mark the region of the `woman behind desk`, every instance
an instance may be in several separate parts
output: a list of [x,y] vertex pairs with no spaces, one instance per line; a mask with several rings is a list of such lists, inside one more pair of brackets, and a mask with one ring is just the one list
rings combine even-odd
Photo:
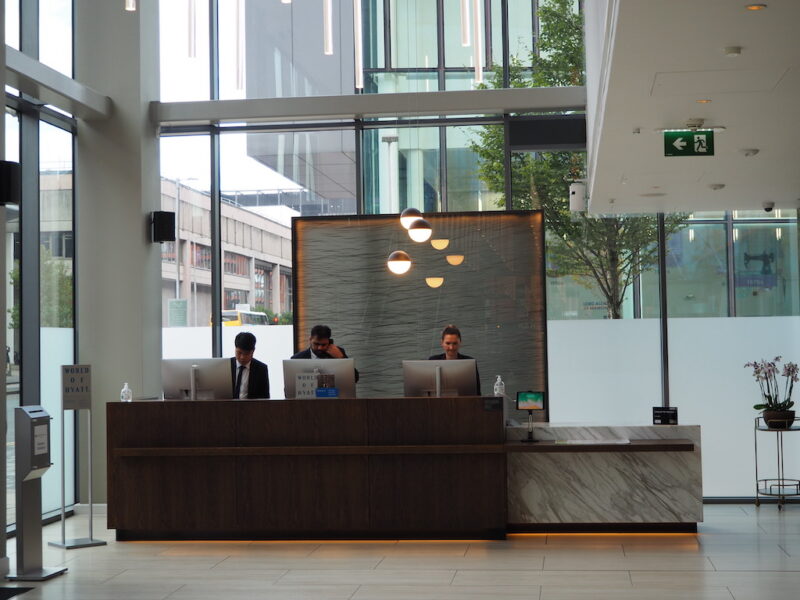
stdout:
[[[460,331],[454,324],[448,324],[443,330],[441,336],[441,346],[445,353],[430,356],[428,360],[453,360],[472,359],[473,357],[461,354],[459,350],[461,343],[461,336]],[[480,378],[476,362],[476,374],[477,394],[481,396],[480,383]]]

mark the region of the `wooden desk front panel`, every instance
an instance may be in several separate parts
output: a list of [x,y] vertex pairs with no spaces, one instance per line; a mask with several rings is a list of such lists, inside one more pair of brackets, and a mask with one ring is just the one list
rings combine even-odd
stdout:
[[503,536],[506,525],[506,470],[505,453],[486,454],[371,456],[369,460],[370,521],[373,528],[382,531],[405,531],[432,532],[442,535],[466,532],[493,537]]
[[155,537],[270,537],[447,535],[500,536],[504,530],[506,509],[502,411],[485,398],[385,399],[262,401],[160,402],[107,405],[109,527],[117,529],[120,539]]
[[350,532],[366,532],[370,529],[369,492],[367,484],[368,456],[260,456],[239,458],[237,464],[238,494],[237,511],[240,518],[236,530],[246,532],[269,533],[271,537],[313,532],[322,535]]

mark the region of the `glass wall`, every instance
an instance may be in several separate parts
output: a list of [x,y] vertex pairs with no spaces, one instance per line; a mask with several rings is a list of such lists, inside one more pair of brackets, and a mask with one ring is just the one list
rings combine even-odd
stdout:
[[210,357],[212,352],[211,333],[211,315],[212,283],[211,279],[212,255],[210,177],[210,141],[208,136],[161,138],[161,209],[176,214],[176,242],[161,243],[162,259],[162,352],[164,358],[191,358]]
[[60,399],[61,365],[75,364],[73,269],[74,254],[73,205],[73,138],[72,133],[41,122],[39,129],[40,145],[39,185],[40,189],[40,251],[39,274],[40,300],[40,376],[41,404],[52,418],[51,434],[53,465],[42,478],[42,509],[44,513],[61,509],[61,434],[63,417],[64,448],[69,450],[69,460],[65,460],[66,499],[74,499],[75,466],[73,457],[74,445],[74,411],[62,411]]
[[72,0],[38,0],[39,6],[39,61],[65,75],[71,78],[73,73],[72,56]]
[[734,223],[733,230],[734,277],[736,314],[740,316],[789,315],[798,315],[800,310],[798,276],[797,231],[796,222],[787,223]]
[[[6,219],[5,228],[5,263],[2,269],[7,310],[3,318],[6,329],[6,365],[5,369],[6,385],[6,477],[6,525],[14,524],[16,516],[15,475],[14,444],[9,442],[14,439],[14,407],[20,406],[20,299],[19,288],[20,262],[19,258],[20,230],[19,205],[6,205],[5,210]],[[12,161],[19,162],[19,120],[16,114],[7,112],[5,116],[5,159]]]
[[160,66],[160,92],[162,101],[179,101],[206,100],[210,98],[210,78],[209,13],[208,0],[160,0],[159,5],[160,35],[159,40]]
[[4,0],[5,8],[5,43],[15,49],[19,50],[20,17],[19,12],[19,4],[20,0]]
[[411,206],[427,213],[442,210],[442,192],[439,127],[425,128],[392,128],[367,130],[364,134],[364,154],[370,157],[364,172],[366,205],[368,213],[398,213]]
[[[671,235],[667,241],[667,304],[670,317],[724,317],[730,314],[727,259],[727,231],[724,223],[714,224],[703,224],[689,221],[687,227]],[[646,317],[658,316],[659,302],[657,272],[648,271],[641,277],[642,297],[642,314]]]
[[[6,108],[6,159],[21,163],[23,187],[21,206],[6,206],[6,243],[5,288],[7,308],[6,359],[7,407],[7,524],[12,527],[15,517],[13,445],[14,435],[13,407],[22,404],[42,404],[53,418],[51,458],[54,466],[43,477],[42,508],[44,515],[60,512],[62,460],[65,465],[66,501],[68,507],[75,503],[75,423],[70,412],[62,422],[58,385],[61,365],[75,363],[74,311],[73,142],[74,122],[67,114],[7,87]],[[72,76],[72,0],[11,1],[6,0],[6,42],[66,76]],[[27,356],[32,368],[22,369],[22,354]],[[62,424],[66,433],[62,441]]]
[[[352,2],[334,2],[330,18],[325,16],[322,2],[288,2],[252,0],[161,0],[161,88],[163,101],[246,98],[262,98],[346,95],[357,93],[354,58],[356,49]],[[498,0],[477,3],[467,2],[467,14],[462,14],[461,0],[362,0],[362,50],[365,93],[386,93],[476,89],[493,70],[507,68],[509,60],[503,56],[503,4]],[[535,0],[508,3],[508,53],[520,65],[530,65],[536,34]],[[218,49],[209,49],[209,14],[217,14]],[[212,52],[218,52],[219,76],[213,82],[209,74]],[[478,14],[472,14],[477,4]]]

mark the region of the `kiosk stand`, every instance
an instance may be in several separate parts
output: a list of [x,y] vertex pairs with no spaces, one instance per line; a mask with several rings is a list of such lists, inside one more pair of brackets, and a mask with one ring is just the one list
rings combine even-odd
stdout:
[[[62,459],[61,470],[61,542],[50,541],[48,545],[70,549],[107,545],[106,541],[93,538],[93,505],[92,490],[93,484],[92,475],[93,471],[92,462],[92,423],[91,400],[91,365],[62,365],[62,388],[61,455]],[[87,431],[88,445],[88,494],[89,516],[89,535],[85,538],[66,539],[65,524],[66,519],[65,494],[65,411],[74,410],[76,417],[82,408],[88,412],[88,427]]]
[[40,406],[15,407],[15,438],[16,450],[15,454],[16,480],[16,529],[17,569],[6,577],[10,580],[25,581],[43,581],[66,572],[67,568],[42,568],[42,513],[41,478],[50,466],[50,415]]

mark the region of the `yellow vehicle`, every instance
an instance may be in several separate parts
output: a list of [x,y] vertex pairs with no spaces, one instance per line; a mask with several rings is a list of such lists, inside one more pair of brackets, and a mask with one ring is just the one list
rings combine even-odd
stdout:
[[222,326],[229,326],[256,325],[271,325],[267,314],[260,312],[236,310],[224,310],[222,313]]

